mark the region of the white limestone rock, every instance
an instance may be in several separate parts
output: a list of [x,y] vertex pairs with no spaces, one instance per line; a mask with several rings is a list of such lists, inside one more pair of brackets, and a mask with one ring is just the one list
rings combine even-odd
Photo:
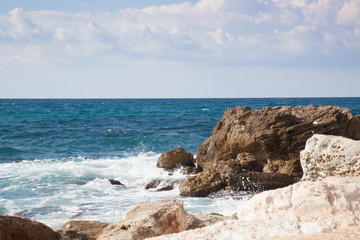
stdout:
[[187,231],[176,234],[166,235],[154,238],[151,240],[172,240],[189,239],[206,240],[215,239],[220,240],[224,239],[249,240],[254,240],[273,237],[281,237],[337,231],[351,227],[358,227],[360,223],[360,178],[352,177],[329,177],[317,182],[305,181],[280,189],[266,191],[256,195],[248,201],[242,205],[238,211],[238,220],[231,220],[220,222],[208,227]]
[[357,141],[343,137],[337,136],[332,136],[315,134],[307,140],[305,148],[300,154],[300,162],[304,172],[302,180],[310,180],[315,181],[320,180],[328,176],[360,176],[360,141]]

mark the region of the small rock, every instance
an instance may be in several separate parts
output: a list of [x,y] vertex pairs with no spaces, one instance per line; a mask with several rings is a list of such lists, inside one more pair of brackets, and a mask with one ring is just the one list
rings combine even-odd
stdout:
[[161,154],[159,158],[156,166],[159,168],[163,168],[166,170],[176,168],[180,166],[190,166],[195,167],[193,154],[192,153],[188,153],[182,148],[177,148],[170,151]]
[[120,181],[112,179],[108,179],[111,184],[114,185],[119,185],[123,186],[125,185],[120,182]]

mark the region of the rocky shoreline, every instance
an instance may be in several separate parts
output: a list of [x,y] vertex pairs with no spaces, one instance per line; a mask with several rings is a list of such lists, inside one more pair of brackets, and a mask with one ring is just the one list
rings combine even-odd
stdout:
[[[214,129],[212,134],[198,149],[196,157],[180,148],[162,154],[156,166],[170,172],[179,167],[190,176],[180,182],[180,196],[203,197],[219,192],[262,191],[242,205],[234,217],[226,217],[216,214],[203,214],[193,215],[185,211],[182,200],[166,199],[136,205],[126,215],[124,219],[114,223],[105,223],[90,221],[70,221],[55,231],[43,224],[30,219],[16,216],[0,216],[0,239],[13,240],[41,239],[82,240],[143,239],[156,237],[152,239],[250,239],[306,239],[360,239],[360,150],[360,129],[360,116],[352,115],[351,110],[332,106],[266,107],[260,110],[251,110],[248,106],[228,109]],[[156,186],[156,178],[153,183],[149,183],[149,188]],[[175,183],[171,183],[164,191],[172,188]]]

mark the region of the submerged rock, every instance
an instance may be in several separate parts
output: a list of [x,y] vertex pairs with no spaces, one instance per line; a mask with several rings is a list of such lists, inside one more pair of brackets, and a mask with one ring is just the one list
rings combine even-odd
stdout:
[[60,235],[53,230],[49,227],[42,223],[24,217],[16,216],[0,216],[0,239],[7,240],[44,240],[42,239],[51,240],[60,240]]
[[300,153],[300,159],[304,174],[302,180],[310,180],[315,181],[320,180],[328,176],[360,176],[360,141],[352,140],[344,137],[320,135],[316,134],[307,140],[305,149]]
[[112,224],[107,227],[98,238],[98,240],[116,240],[120,239],[125,240],[139,240],[160,235],[179,232],[186,230],[186,213],[184,209],[183,203],[181,200],[173,199],[165,199],[139,204],[133,207],[126,215],[124,220]]
[[[192,192],[198,192],[195,188],[204,187],[204,192],[194,196],[205,195],[212,191],[217,191],[221,189],[234,189],[237,185],[241,188],[244,177],[252,182],[255,175],[257,181],[251,186],[260,186],[259,190],[285,186],[293,183],[302,177],[302,169],[300,163],[300,151],[304,149],[306,140],[316,133],[345,136],[354,139],[360,139],[360,116],[351,115],[351,110],[332,106],[302,106],[294,107],[284,106],[271,108],[267,106],[260,110],[253,110],[247,107],[237,107],[226,110],[220,122],[214,127],[212,135],[199,146],[195,162],[203,169],[205,173],[199,173],[197,177],[192,177],[187,181],[182,181],[180,188],[190,190],[183,191],[183,195],[193,196]],[[269,183],[269,176],[281,185]],[[289,176],[285,181],[280,180],[285,179],[284,174]],[[214,179],[213,183],[205,182]],[[190,179],[196,182],[191,183]],[[249,172],[258,172],[256,174]]]
[[112,179],[108,179],[111,184],[114,185],[119,185],[123,186],[125,185],[120,182],[120,181]]
[[168,170],[181,166],[190,166],[195,167],[193,154],[192,153],[188,153],[182,148],[177,148],[170,151],[161,154],[159,158],[156,166],[159,168],[163,168],[167,170]]

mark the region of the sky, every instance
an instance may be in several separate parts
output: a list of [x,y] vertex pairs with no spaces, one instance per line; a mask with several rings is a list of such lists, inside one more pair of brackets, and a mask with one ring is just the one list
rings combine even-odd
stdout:
[[360,0],[190,0],[92,0],[88,1],[70,0],[10,0],[0,0],[0,98],[215,98],[278,97],[360,97]]

